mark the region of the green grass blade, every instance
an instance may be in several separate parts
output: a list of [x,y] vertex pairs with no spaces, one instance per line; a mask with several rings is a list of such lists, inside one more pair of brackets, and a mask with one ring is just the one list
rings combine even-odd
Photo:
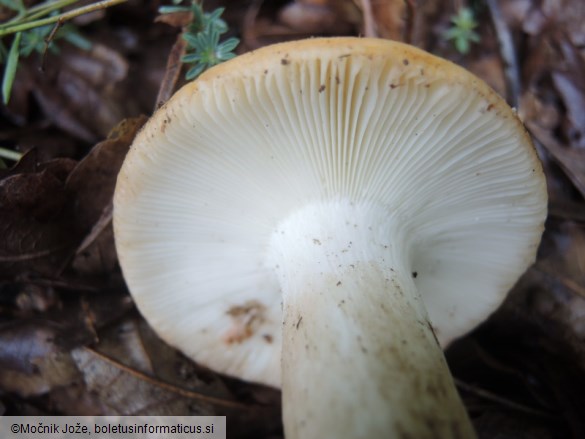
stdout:
[[22,158],[23,154],[19,152],[9,149],[2,147],[0,147],[0,159],[5,159],[13,161],[18,161]]
[[18,32],[15,36],[10,49],[6,63],[2,85],[2,90],[3,102],[5,105],[8,104],[16,72],[18,66],[19,56],[19,47],[22,33]]

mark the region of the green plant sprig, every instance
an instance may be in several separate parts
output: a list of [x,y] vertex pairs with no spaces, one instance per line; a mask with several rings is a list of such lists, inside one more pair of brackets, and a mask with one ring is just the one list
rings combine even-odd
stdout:
[[[0,26],[0,37],[11,34],[47,25],[61,23],[68,21],[78,16],[116,5],[128,1],[126,0],[104,0],[77,8],[69,11],[43,18],[38,17],[48,14],[59,8],[53,8],[52,5],[46,7],[41,14],[37,11],[37,13],[33,15],[33,19],[27,19],[26,14],[20,17],[16,22],[9,22]],[[70,1],[63,3],[71,4],[80,0]]]
[[28,21],[35,20],[43,17],[54,11],[59,10],[72,4],[79,0],[59,0],[41,3],[33,6],[28,9],[25,8],[21,0],[0,0],[0,3],[8,8],[17,12],[17,15],[5,22],[0,24],[0,29],[4,29],[23,22]]
[[452,26],[445,32],[445,39],[453,41],[454,46],[459,53],[464,54],[470,53],[471,43],[478,43],[480,40],[480,36],[475,30],[478,24],[475,19],[473,11],[470,8],[464,7],[458,10],[457,14],[452,16],[451,19]]
[[225,8],[218,8],[207,14],[196,0],[192,0],[190,5],[179,5],[183,0],[177,0],[173,6],[164,6],[159,9],[160,13],[164,14],[182,12],[192,13],[193,19],[183,32],[183,37],[187,43],[187,51],[180,61],[187,64],[194,64],[186,73],[186,80],[193,80],[207,69],[237,56],[232,52],[239,43],[239,39],[232,37],[220,43],[221,35],[227,32],[228,26],[221,17]]
[[[87,50],[91,48],[91,43],[82,37],[75,26],[67,22],[77,16],[119,4],[128,0],[104,0],[63,12],[59,12],[63,8],[77,3],[81,0],[49,0],[27,9],[22,0],[0,0],[0,4],[16,12],[15,16],[5,22],[0,24],[0,64],[4,64],[4,72],[2,82],[2,101],[6,105],[9,101],[20,58],[29,56],[33,51],[43,53],[48,49],[57,52],[57,47],[51,43],[58,39],[63,39],[78,47]],[[1,38],[15,34],[8,50]]]

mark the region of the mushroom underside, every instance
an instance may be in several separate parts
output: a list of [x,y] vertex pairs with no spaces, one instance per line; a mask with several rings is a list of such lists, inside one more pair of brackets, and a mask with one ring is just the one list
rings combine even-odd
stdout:
[[[119,176],[115,197],[114,227],[121,266],[138,308],[162,337],[199,362],[224,373],[284,388],[285,427],[290,437],[318,437],[334,426],[351,437],[390,431],[431,438],[430,430],[440,428],[445,437],[470,437],[473,433],[457,396],[440,348],[478,324],[500,304],[509,288],[533,260],[546,217],[546,191],[541,168],[530,141],[512,111],[489,88],[459,68],[408,46],[371,40],[337,39],[306,42],[263,49],[212,70],[184,89],[154,116],[137,138]],[[369,423],[347,415],[357,409],[358,394],[372,399],[361,403],[371,415]],[[314,422],[320,404],[338,409],[328,410],[327,422]],[[372,389],[347,375],[358,376],[376,376]],[[404,398],[410,402],[402,412],[396,406]],[[428,431],[412,429],[423,419]],[[442,414],[429,416],[443,405]],[[314,392],[320,386],[331,391]]]

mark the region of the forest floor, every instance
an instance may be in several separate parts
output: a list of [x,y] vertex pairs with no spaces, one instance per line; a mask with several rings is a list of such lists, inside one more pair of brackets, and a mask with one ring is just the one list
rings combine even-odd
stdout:
[[[0,108],[0,146],[24,154],[18,164],[5,159],[0,174],[0,414],[74,414],[79,415],[156,414],[163,415],[206,414],[228,415],[229,438],[282,438],[279,391],[216,374],[197,365],[159,340],[135,309],[120,272],[113,241],[111,201],[117,173],[134,136],[147,117],[185,81],[176,64],[185,49],[179,34],[188,17],[180,14],[160,18],[158,1],[133,0],[77,18],[74,25],[92,47],[83,50],[61,39],[54,42],[59,52],[34,53],[20,59],[9,104]],[[206,11],[225,6],[226,36],[240,38],[237,55],[276,42],[321,35],[373,36],[405,41],[460,64],[486,81],[516,109],[533,140],[546,172],[549,195],[549,216],[536,263],[521,278],[501,308],[488,321],[448,348],[447,358],[464,401],[481,438],[585,438],[585,4],[582,0],[450,1],[336,0],[274,1],[205,1]],[[451,19],[464,7],[469,7],[477,24],[467,54],[444,36],[455,26]],[[0,21],[9,19],[12,11],[0,6]],[[7,48],[13,36],[1,37]]]

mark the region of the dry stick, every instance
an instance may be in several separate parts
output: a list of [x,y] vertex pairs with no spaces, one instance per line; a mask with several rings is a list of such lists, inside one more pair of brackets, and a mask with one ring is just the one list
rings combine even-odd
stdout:
[[564,200],[566,201],[552,201],[549,207],[549,214],[552,216],[563,219],[582,222],[585,222],[585,212],[582,207],[582,204],[578,203],[579,202]]
[[61,245],[56,247],[48,249],[35,252],[27,253],[16,255],[0,256],[0,262],[6,262],[13,263],[27,261],[51,255],[60,251],[66,248],[66,245]]
[[561,274],[557,273],[541,264],[537,263],[534,267],[535,270],[542,274],[546,277],[561,283],[563,286],[575,294],[581,296],[579,297],[585,298],[585,288],[583,287],[577,282]]
[[545,417],[551,419],[558,419],[558,417],[550,413],[530,407],[524,405],[507,399],[489,391],[466,383],[458,379],[454,379],[456,386],[461,389],[470,393],[474,394],[479,397],[490,401],[498,403],[506,407],[532,415],[540,417]]
[[87,249],[101,234],[112,222],[113,210],[113,204],[111,200],[103,209],[99,219],[92,227],[90,232],[84,239],[75,252],[75,256],[77,256]]
[[85,297],[82,296],[81,301],[81,306],[83,313],[83,322],[85,326],[92,336],[94,344],[99,344],[100,340],[96,327],[95,318],[94,314],[92,313],[88,302]]
[[43,72],[45,71],[45,66],[46,54],[50,45],[53,41],[57,32],[63,25],[63,20],[58,20],[49,34],[44,41],[44,45],[43,50],[41,56],[41,62],[40,71]]
[[17,280],[21,283],[29,285],[42,286],[67,290],[73,290],[77,292],[81,291],[86,292],[92,293],[96,293],[101,290],[97,287],[75,283],[65,280],[42,278],[38,278],[20,278]]
[[506,84],[508,103],[513,107],[517,108],[518,106],[521,91],[520,82],[520,77],[518,63],[511,32],[505,22],[499,5],[498,0],[485,0],[488,6],[499,44],[501,57],[504,64],[504,72]]
[[57,276],[62,275],[74,258],[83,252],[91,245],[112,222],[113,208],[112,200],[103,209],[99,219],[92,227],[91,231],[84,239],[75,251],[76,252],[70,254],[59,268],[55,274]]
[[414,39],[415,24],[417,11],[417,7],[414,2],[416,0],[405,0],[406,10],[406,15],[404,31],[404,39],[406,43],[411,44],[415,44]]
[[181,58],[186,54],[187,43],[183,36],[184,30],[178,36],[168,56],[164,76],[159,88],[159,89],[155,103],[155,110],[161,107],[172,96],[179,78],[182,66]]
[[373,38],[377,37],[371,4],[369,0],[362,0],[360,1],[363,13],[364,29],[364,36]]
[[244,16],[243,25],[243,31],[242,33],[244,42],[249,48],[255,49],[261,46],[261,45],[258,41],[256,33],[253,29],[255,21],[257,17],[261,7],[263,3],[263,0],[253,0],[249,6]]

